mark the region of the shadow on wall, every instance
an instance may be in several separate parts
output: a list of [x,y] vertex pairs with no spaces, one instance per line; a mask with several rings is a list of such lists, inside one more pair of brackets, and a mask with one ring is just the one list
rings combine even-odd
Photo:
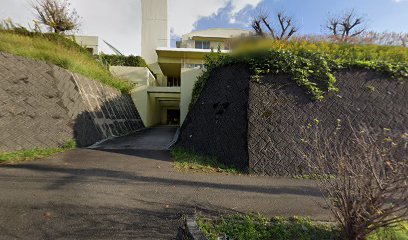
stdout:
[[175,146],[203,155],[213,156],[226,165],[233,166],[245,172],[248,172],[248,159],[247,136],[248,123],[247,119],[248,97],[250,73],[245,65],[227,66],[212,73],[211,77],[205,85],[201,95],[188,114],[181,128],[179,138]]
[[77,145],[81,147],[90,145],[105,138],[126,134],[143,127],[139,114],[130,96],[102,83],[68,71],[57,66],[48,63],[2,53],[0,53],[0,76],[1,80],[0,89],[0,152],[9,152],[39,148],[53,148],[61,146],[74,138],[77,140]]
[[99,110],[93,111],[85,111],[77,115],[74,121],[73,129],[74,137],[78,147],[86,147],[96,143],[102,140],[117,136],[122,136],[138,130],[145,127],[144,126],[136,108],[133,104],[131,97],[125,94],[105,102],[101,106],[97,106]]

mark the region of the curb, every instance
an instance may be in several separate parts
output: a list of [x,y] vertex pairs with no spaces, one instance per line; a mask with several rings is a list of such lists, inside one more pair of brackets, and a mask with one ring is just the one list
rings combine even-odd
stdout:
[[177,130],[172,140],[167,146],[167,150],[170,150],[176,143],[179,137],[180,133],[180,128],[177,128]]
[[200,230],[196,221],[196,215],[192,215],[194,216],[188,216],[184,218],[182,224],[179,228],[178,231],[177,240],[208,240]]

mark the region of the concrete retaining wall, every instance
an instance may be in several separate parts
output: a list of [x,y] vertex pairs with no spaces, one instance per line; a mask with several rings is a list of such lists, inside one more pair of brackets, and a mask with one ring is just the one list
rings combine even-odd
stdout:
[[401,82],[382,74],[370,71],[342,71],[336,75],[339,92],[328,94],[322,102],[311,101],[309,96],[287,76],[266,76],[262,83],[250,82],[248,119],[249,123],[248,136],[249,168],[251,173],[263,175],[280,176],[308,174],[307,169],[298,151],[304,147],[300,140],[305,137],[301,129],[318,120],[319,126],[325,132],[332,133],[339,126],[339,139],[345,144],[349,144],[352,137],[351,125],[357,129],[362,126],[366,127],[374,133],[381,133],[385,129],[390,129],[387,134],[391,136],[400,136],[408,131],[408,86],[407,81]]
[[233,165],[244,170],[248,170],[247,133],[247,115],[248,101],[249,79],[250,75],[245,66],[234,66],[228,67],[214,73],[207,83],[200,97],[192,109],[187,116],[181,128],[179,140],[176,145],[191,151],[206,155],[215,156],[225,164]]
[[68,71],[47,63],[2,53],[0,53],[0,152],[12,151],[26,149],[60,146],[71,139],[75,139],[79,147],[92,145],[94,143],[113,136],[124,135],[144,127],[137,111],[129,95],[123,94],[113,88]]
[[297,153],[301,143],[301,128],[318,120],[321,128],[327,131],[334,130],[339,120],[343,126],[340,134],[342,139],[348,140],[352,132],[347,127],[349,120],[354,128],[366,124],[372,131],[381,132],[387,128],[390,136],[401,135],[408,132],[408,80],[398,81],[380,73],[363,70],[344,71],[336,74],[337,82],[340,92],[328,94],[323,101],[319,102],[312,101],[302,88],[298,87],[289,77],[270,75],[263,78],[262,82],[250,82],[250,73],[246,66],[227,66],[213,72],[200,97],[183,124],[177,146],[194,151],[200,154],[215,156],[223,162],[247,171],[252,174],[278,176],[298,175],[308,173],[305,165]]

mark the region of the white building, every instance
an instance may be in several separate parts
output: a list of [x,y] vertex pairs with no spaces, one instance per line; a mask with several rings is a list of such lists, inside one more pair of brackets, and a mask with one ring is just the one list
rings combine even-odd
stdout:
[[[226,53],[231,49],[230,40],[233,38],[251,34],[251,31],[240,29],[235,29],[215,28],[193,32],[183,35],[181,41],[177,43],[177,48],[171,48],[167,17],[167,0],[142,0],[142,30],[141,55],[146,61],[156,77],[142,70],[128,67],[113,67],[112,70],[115,74],[134,82],[138,81],[139,85],[133,90],[131,94],[137,108],[146,127],[149,127],[162,124],[166,125],[170,124],[174,125],[178,125],[182,123],[187,115],[192,95],[193,87],[198,77],[202,72],[204,61],[203,59],[206,54],[210,53],[211,49],[217,50],[219,48]],[[140,76],[147,76],[141,80]]]

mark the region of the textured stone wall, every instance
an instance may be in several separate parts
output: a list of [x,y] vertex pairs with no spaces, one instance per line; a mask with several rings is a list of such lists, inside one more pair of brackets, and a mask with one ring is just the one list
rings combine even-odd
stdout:
[[247,118],[249,79],[249,73],[244,66],[235,66],[222,69],[213,73],[211,78],[205,86],[201,95],[197,102],[187,116],[185,121],[181,127],[180,136],[176,145],[197,153],[216,157],[225,163],[244,170],[248,170],[247,135]]
[[[251,82],[249,72],[244,66],[230,66],[216,71],[206,85],[198,101],[189,114],[181,129],[181,136],[177,145],[200,153],[216,156],[223,162],[248,170],[253,174],[276,176],[283,176],[305,174],[307,170],[298,153],[302,137],[301,128],[318,120],[320,128],[330,132],[336,128],[339,121],[342,126],[339,133],[342,141],[350,140],[351,130],[347,126],[359,127],[363,124],[373,131],[380,132],[384,129],[390,129],[388,135],[393,136],[408,133],[408,86],[407,81],[398,81],[382,74],[364,70],[346,71],[336,74],[339,92],[328,94],[322,102],[311,101],[303,89],[299,87],[287,76],[265,76],[261,82]],[[228,103],[226,109],[222,108],[223,103]],[[216,112],[223,112],[220,116]]]
[[304,91],[293,82],[288,76],[266,76],[261,83],[250,82],[248,119],[249,123],[248,135],[249,167],[251,173],[263,175],[279,176],[303,174],[308,172],[298,150],[302,148],[301,139],[305,137],[301,132],[303,128],[317,120],[321,129],[331,134],[340,123],[339,140],[346,144],[350,141],[351,133],[350,125],[356,128],[363,126],[376,133],[380,133],[385,129],[390,129],[388,134],[394,137],[408,132],[408,86],[407,81],[398,81],[382,74],[370,71],[344,71],[336,75],[339,92],[328,94],[322,102],[311,101]]
[[0,152],[27,149],[60,146],[74,138],[79,146],[87,146],[104,139],[114,136],[126,134],[144,127],[129,95],[119,93],[116,89],[79,75],[71,73],[56,66],[39,61],[32,60],[3,53],[0,53]]

